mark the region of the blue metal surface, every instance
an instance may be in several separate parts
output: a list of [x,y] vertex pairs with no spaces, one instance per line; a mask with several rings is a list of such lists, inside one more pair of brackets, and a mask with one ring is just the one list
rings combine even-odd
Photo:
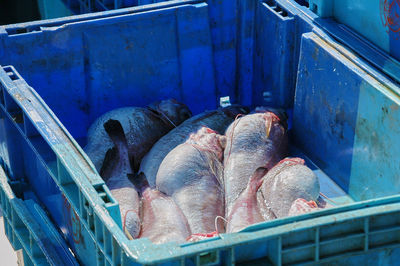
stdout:
[[[380,264],[397,259],[400,231],[399,188],[396,184],[400,157],[397,149],[388,149],[398,143],[399,103],[399,87],[379,71],[338,42],[339,30],[334,27],[334,38],[315,26],[318,22],[325,29],[330,22],[322,22],[304,7],[289,1],[172,1],[149,7],[126,9],[91,15],[0,27],[0,63],[14,65],[20,74],[12,67],[1,67],[0,72],[0,143],[1,161],[9,181],[28,185],[13,189],[21,200],[27,200],[29,194],[33,194],[49,213],[51,219],[82,264],[89,265],[183,264],[192,265],[250,262],[259,260],[279,265],[290,263],[356,263],[368,257]],[[232,102],[254,106],[265,104],[287,107],[293,113],[292,132],[293,153],[307,156],[314,171],[329,185],[342,192],[329,194],[338,203],[348,203],[334,208],[295,217],[257,224],[238,234],[228,234],[198,243],[153,245],[148,239],[129,241],[122,232],[118,206],[80,146],[85,144],[87,128],[97,116],[114,108],[129,105],[143,106],[157,99],[172,97],[184,102],[196,113],[217,107],[221,96],[228,96]],[[392,258],[385,255],[392,249]]]

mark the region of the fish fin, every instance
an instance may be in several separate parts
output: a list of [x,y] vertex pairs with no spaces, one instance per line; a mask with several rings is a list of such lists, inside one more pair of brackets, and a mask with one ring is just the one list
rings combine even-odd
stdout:
[[127,146],[126,136],[125,135],[124,130],[121,124],[118,120],[109,119],[108,121],[103,124],[105,130],[111,139],[117,146],[121,139],[123,143]]
[[285,109],[281,108],[274,108],[266,106],[259,106],[261,107],[257,107],[254,111],[253,109],[252,113],[264,113],[269,112],[273,114],[278,118],[279,122],[285,129],[286,131],[288,128],[288,120],[289,118],[288,114]]
[[130,166],[134,173],[137,173],[139,171],[140,165],[138,162],[137,164],[134,156],[129,154],[129,160]]
[[149,188],[149,184],[145,175],[142,171],[141,173],[137,174],[128,174],[128,177],[129,179],[134,185],[139,192],[143,192],[148,186]]
[[267,174],[268,170],[267,168],[263,167],[258,167],[260,168],[256,169],[249,181],[250,187],[255,191],[257,191],[259,189],[263,182],[263,177]]
[[125,133],[120,121],[111,119],[104,123],[104,128],[116,147],[121,155],[119,156],[121,156],[120,160],[124,161],[128,166],[129,164],[129,172],[133,170],[136,171],[139,166],[134,165],[134,158],[132,154],[130,153]]
[[148,109],[152,111],[156,111],[154,112],[158,113],[160,103],[162,102],[160,101],[156,101],[152,103],[147,106],[147,110]]
[[221,146],[223,150],[226,148],[227,141],[227,137],[224,135],[220,135],[218,139]]
[[101,177],[105,180],[107,180],[110,176],[110,174],[116,165],[117,161],[119,161],[115,159],[118,158],[118,151],[116,147],[113,147],[107,151],[103,161],[103,163],[99,173]]

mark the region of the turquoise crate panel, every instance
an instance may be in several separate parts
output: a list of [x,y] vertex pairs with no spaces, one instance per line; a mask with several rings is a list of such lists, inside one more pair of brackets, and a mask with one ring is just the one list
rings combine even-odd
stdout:
[[[296,139],[301,147],[327,174],[336,176],[336,181],[355,201],[371,199],[399,193],[400,150],[390,148],[397,145],[400,138],[400,132],[397,128],[397,122],[400,118],[398,110],[400,106],[399,91],[398,86],[383,76],[379,77],[385,82],[381,83],[367,72],[360,71],[358,66],[349,64],[347,57],[324,43],[322,39],[312,32],[303,35],[294,110],[294,126]],[[323,70],[325,76],[329,72],[330,80],[320,75]],[[373,189],[378,186],[383,188],[378,190]],[[386,89],[390,86],[394,91]],[[336,162],[335,166],[330,162]]]
[[1,206],[5,230],[7,236],[15,250],[23,249],[24,255],[24,259],[25,265],[79,265],[65,243],[65,242],[44,211],[35,201],[31,200],[24,201],[16,197],[9,183],[4,169],[0,166],[0,190]]
[[400,1],[396,0],[309,0],[310,9],[323,18],[327,17],[331,17],[340,23],[348,26],[391,55],[400,61]]
[[70,16],[74,14],[71,9],[67,6],[65,4],[62,0],[37,0],[38,5],[40,14],[42,19],[49,19],[61,17]]

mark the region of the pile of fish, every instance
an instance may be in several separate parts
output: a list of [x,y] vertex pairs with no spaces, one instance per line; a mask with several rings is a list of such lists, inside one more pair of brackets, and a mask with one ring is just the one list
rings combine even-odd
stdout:
[[146,108],[135,107],[116,109],[105,114],[96,120],[90,128],[88,134],[88,143],[85,150],[109,188],[113,196],[119,203],[122,223],[125,234],[130,238],[148,238],[155,243],[196,241],[223,233],[237,232],[253,224],[284,217],[293,216],[325,208],[326,204],[320,197],[320,187],[318,178],[301,158],[288,158],[288,139],[286,117],[278,112],[273,112],[266,108],[258,108],[252,113],[245,107],[236,105],[205,112],[193,117],[189,108],[173,99],[152,103]]

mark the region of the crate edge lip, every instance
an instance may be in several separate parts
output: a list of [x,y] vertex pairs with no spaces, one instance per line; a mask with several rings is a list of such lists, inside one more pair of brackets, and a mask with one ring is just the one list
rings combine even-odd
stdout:
[[146,5],[123,8],[113,10],[96,12],[69,16],[51,19],[38,20],[34,21],[18,23],[2,25],[0,25],[0,35],[2,31],[11,30],[23,29],[35,27],[49,27],[60,26],[68,23],[81,22],[97,19],[108,18],[119,16],[145,12],[148,11],[153,11],[165,8],[186,5],[202,3],[206,3],[206,0],[172,0],[158,3],[146,4]]

